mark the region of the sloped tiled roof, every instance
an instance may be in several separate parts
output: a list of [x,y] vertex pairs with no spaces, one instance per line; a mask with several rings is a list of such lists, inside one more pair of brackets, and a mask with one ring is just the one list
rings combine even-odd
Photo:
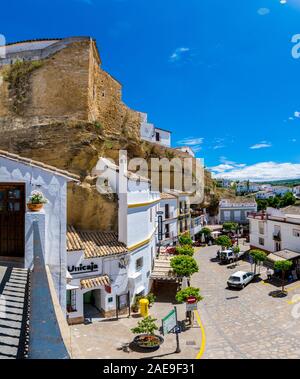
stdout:
[[67,251],[69,252],[81,250],[84,250],[85,258],[91,258],[114,255],[123,254],[127,252],[126,246],[122,243],[118,241],[118,237],[116,233],[112,232],[92,231],[78,231],[73,227],[69,225],[67,235]]
[[300,206],[296,206],[290,205],[292,206],[288,206],[281,209],[281,211],[285,214],[287,214],[300,215]]
[[46,171],[49,171],[57,175],[62,176],[66,178],[71,179],[75,181],[79,181],[80,177],[79,176],[69,172],[69,171],[59,169],[53,166],[48,165],[38,161],[33,160],[29,158],[22,157],[16,154],[10,153],[8,151],[0,150],[0,157],[8,159],[14,161],[19,162],[24,164],[42,169]]
[[176,196],[175,196],[171,194],[166,192],[162,192],[161,194],[160,192],[160,196],[162,200],[167,199],[176,199]]
[[101,286],[109,286],[110,284],[110,280],[107,274],[102,276],[100,276],[92,278],[87,279],[83,279],[80,281],[81,287],[81,289],[90,289]]

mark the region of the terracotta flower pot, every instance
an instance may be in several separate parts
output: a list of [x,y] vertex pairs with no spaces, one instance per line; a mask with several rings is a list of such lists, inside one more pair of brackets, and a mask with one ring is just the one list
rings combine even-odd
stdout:
[[27,205],[28,209],[32,212],[37,212],[41,210],[43,208],[44,204],[39,204],[27,203]]

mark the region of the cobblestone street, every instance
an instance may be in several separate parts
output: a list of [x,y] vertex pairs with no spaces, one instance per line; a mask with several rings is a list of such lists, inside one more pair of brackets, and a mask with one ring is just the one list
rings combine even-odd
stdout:
[[[239,270],[250,271],[251,265],[241,260],[236,268],[232,269],[210,260],[216,256],[217,246],[200,249],[195,255],[201,270],[193,276],[192,285],[200,287],[204,299],[200,304],[199,310],[206,334],[206,346],[203,358],[300,358],[300,325],[299,320],[293,318],[292,313],[293,307],[297,307],[297,299],[292,301],[294,295],[300,292],[300,283],[296,282],[287,286],[288,296],[284,298],[274,298],[269,295],[270,292],[279,289],[262,281],[249,284],[244,290],[232,290],[226,289],[226,281],[231,273]],[[263,268],[261,278],[267,279]]]
[[[122,342],[130,342],[133,336],[129,329],[134,327],[139,319],[134,317],[128,318],[123,316],[119,321],[113,320],[100,321],[87,325],[77,325],[71,327],[72,340],[74,341],[74,356],[80,358],[146,358],[179,359],[190,358],[194,359],[198,356],[202,346],[204,350],[203,359],[221,358],[225,359],[262,358],[300,358],[300,321],[292,317],[292,310],[299,305],[293,295],[300,294],[300,283],[296,282],[287,286],[288,294],[285,298],[273,298],[269,293],[279,289],[262,281],[250,283],[244,290],[227,290],[226,282],[231,273],[239,270],[250,271],[251,267],[249,263],[240,261],[237,267],[233,268],[214,261],[217,250],[216,246],[197,249],[195,257],[199,264],[200,271],[192,277],[192,285],[200,288],[204,300],[200,303],[199,312],[204,328],[203,334],[195,316],[194,327],[180,334],[180,339],[182,352],[175,355],[175,335],[171,334],[165,337],[165,342],[158,351],[146,354],[134,351],[127,353],[118,350]],[[151,308],[150,314],[158,319],[157,323],[160,327],[161,319],[175,306],[169,301],[159,301]],[[185,305],[178,305],[179,320],[183,320],[185,315]],[[262,267],[261,279],[267,278]],[[205,346],[201,345],[204,337]]]

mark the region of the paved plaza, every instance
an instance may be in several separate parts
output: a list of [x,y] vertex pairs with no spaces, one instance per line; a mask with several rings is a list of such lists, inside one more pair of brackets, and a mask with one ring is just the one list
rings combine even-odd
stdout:
[[[118,321],[100,321],[87,325],[76,325],[71,327],[72,340],[74,344],[73,354],[75,358],[138,358],[155,357],[164,359],[173,358],[199,358],[203,359],[218,358],[224,359],[231,358],[241,359],[246,358],[300,358],[300,322],[295,316],[300,315],[300,302],[295,295],[300,294],[300,283],[296,282],[288,285],[288,295],[283,298],[273,298],[270,293],[279,289],[261,280],[250,284],[244,290],[230,290],[226,288],[226,282],[231,273],[239,270],[250,271],[251,267],[249,263],[240,261],[235,269],[230,265],[222,266],[214,260],[217,250],[216,246],[197,249],[195,256],[200,268],[199,272],[192,277],[192,285],[200,287],[204,300],[200,303],[199,310],[203,328],[200,328],[199,318],[195,317],[194,326],[180,334],[181,354],[175,354],[175,336],[172,334],[165,337],[165,342],[158,351],[146,354],[134,351],[128,353],[118,350],[122,343],[129,342],[134,338],[129,328],[134,327],[139,319],[134,317],[129,318],[123,317]],[[150,311],[151,315],[157,318],[159,326],[162,319],[174,306],[171,301],[175,298],[170,290],[169,299],[163,298],[152,307]],[[178,305],[179,320],[183,320],[185,315],[185,305]],[[263,268],[261,278],[267,278]]]

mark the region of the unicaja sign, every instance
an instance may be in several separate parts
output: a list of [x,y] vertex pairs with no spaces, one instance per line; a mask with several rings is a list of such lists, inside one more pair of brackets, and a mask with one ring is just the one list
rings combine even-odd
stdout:
[[292,57],[295,59],[299,59],[300,57],[300,34],[297,34],[293,36],[291,42],[295,44],[292,49]]

